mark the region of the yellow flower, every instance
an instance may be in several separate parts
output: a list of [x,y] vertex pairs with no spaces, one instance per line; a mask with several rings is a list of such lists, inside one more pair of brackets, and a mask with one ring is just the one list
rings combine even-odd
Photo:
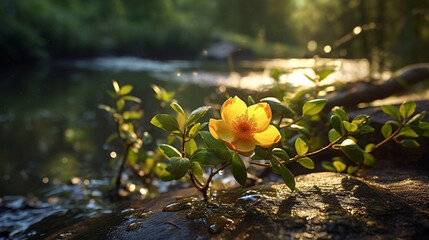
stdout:
[[281,137],[277,128],[269,123],[271,122],[272,115],[270,107],[267,103],[260,103],[247,107],[246,105],[239,97],[235,96],[234,98],[230,98],[222,104],[221,113],[221,120],[210,119],[209,124],[209,130],[214,138],[224,141],[228,147],[246,156],[250,156],[254,150],[256,145],[266,148],[270,147],[279,141]]

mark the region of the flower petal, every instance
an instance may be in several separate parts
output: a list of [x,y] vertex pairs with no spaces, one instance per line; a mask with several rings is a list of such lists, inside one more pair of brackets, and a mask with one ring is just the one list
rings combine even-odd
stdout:
[[233,145],[232,149],[237,151],[241,153],[250,152],[254,150],[255,148],[255,142],[251,139],[238,139],[235,141],[231,142],[232,147]]
[[260,132],[266,129],[269,125],[271,121],[272,115],[271,109],[269,105],[266,103],[260,103],[252,105],[248,108],[248,112],[247,113],[249,117],[249,118],[253,118],[257,125],[256,126],[256,132]]
[[281,137],[280,133],[276,127],[272,125],[270,125],[263,131],[258,133],[254,133],[253,138],[255,141],[256,145],[258,145],[265,148],[271,147],[271,146],[279,141]]
[[225,123],[229,125],[239,116],[245,113],[245,112],[247,108],[246,104],[238,97],[236,95],[234,98],[230,98],[226,101],[224,103],[222,106],[221,111],[221,116]]
[[230,126],[226,124],[223,120],[220,120],[210,119],[209,124],[209,130],[213,137],[219,140],[225,141],[227,142],[231,142],[235,140],[236,140],[236,136],[235,136],[233,131],[232,131]]

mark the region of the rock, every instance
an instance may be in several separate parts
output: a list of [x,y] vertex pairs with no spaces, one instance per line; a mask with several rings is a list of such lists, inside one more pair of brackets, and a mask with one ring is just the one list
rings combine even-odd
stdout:
[[354,107],[361,103],[371,102],[377,99],[382,99],[404,91],[406,88],[404,85],[409,87],[419,82],[426,81],[429,77],[429,63],[419,63],[421,64],[416,64],[405,67],[396,72],[392,78],[380,84],[368,84],[356,86],[345,92],[336,92],[327,97],[327,104],[325,109],[330,109],[334,106]]
[[[195,197],[195,190],[187,189],[171,193],[160,198],[133,202],[123,207],[116,213],[89,219],[46,237],[46,239],[165,239],[397,239],[423,239],[429,237],[429,176],[428,172],[409,172],[388,170],[380,172],[376,171],[365,171],[359,177],[327,172],[314,173],[296,177],[297,188],[293,193],[283,184],[272,183],[253,187],[216,191],[213,200],[209,203],[201,201],[201,197]],[[165,211],[161,210],[167,205],[171,206]],[[181,195],[179,201],[174,197]]]

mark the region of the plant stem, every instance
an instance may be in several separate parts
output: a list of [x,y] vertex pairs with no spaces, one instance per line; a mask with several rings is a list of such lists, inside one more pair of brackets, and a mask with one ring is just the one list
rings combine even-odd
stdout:
[[229,166],[231,164],[232,160],[229,160],[222,166],[217,170],[213,172],[212,170],[208,178],[206,183],[199,189],[203,194],[205,202],[209,200],[208,194],[208,190],[210,183],[212,180],[212,178],[222,170]]
[[124,167],[125,163],[127,162],[128,154],[130,147],[130,145],[126,145],[126,147],[124,155],[122,159],[122,161],[119,170],[118,175],[116,181],[116,185],[117,193],[119,196],[119,189],[121,181],[121,177]]
[[250,164],[256,165],[260,166],[271,167],[271,164],[265,163],[260,163],[251,161]]
[[393,139],[395,138],[393,137],[397,137],[396,136],[402,128],[404,126],[399,126],[401,127],[397,127],[399,128],[395,130],[390,136],[386,138],[382,141],[377,144],[371,151],[378,148],[389,141]]
[[280,123],[278,127],[280,129],[281,129],[289,127],[294,124],[295,124],[304,118],[304,115],[301,115],[299,118],[288,124],[284,126],[280,126]]
[[200,192],[201,190],[203,186],[204,185],[200,182],[199,181],[190,169],[189,174],[190,178],[192,183],[193,183],[194,187],[198,189]]
[[296,161],[301,158],[312,156],[322,152],[330,148],[335,144],[345,137],[347,135],[345,134],[344,134],[326,146],[320,149],[313,152],[308,153],[301,155],[297,155],[295,156],[291,159],[288,161]]
[[186,125],[182,135],[182,151],[181,153],[183,158],[187,157],[186,156],[185,146],[186,140]]

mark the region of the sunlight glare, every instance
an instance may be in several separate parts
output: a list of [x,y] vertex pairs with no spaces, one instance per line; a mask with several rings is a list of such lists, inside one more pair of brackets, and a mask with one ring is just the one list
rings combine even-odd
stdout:
[[353,33],[356,35],[360,34],[362,31],[362,27],[361,26],[357,26],[353,29]]
[[315,86],[313,85],[315,84],[305,77],[304,73],[310,76],[314,75],[314,72],[310,69],[306,69],[308,70],[297,70],[290,74],[287,74],[280,77],[280,81],[288,83],[294,86],[301,87],[308,87]]
[[49,178],[48,177],[44,177],[43,179],[42,177],[42,181],[45,185],[46,184],[49,182]]
[[333,48],[329,45],[326,45],[324,48],[324,52],[326,53],[330,53],[332,49]]
[[130,192],[134,192],[136,189],[136,185],[134,184],[129,184],[128,189]]
[[139,192],[143,195],[146,195],[148,192],[149,191],[145,188],[140,188]]
[[316,41],[312,40],[310,40],[307,44],[307,49],[312,52],[313,52],[317,49],[318,45]]
[[72,177],[74,178],[70,178],[72,179],[70,180],[73,185],[75,185],[79,183],[80,183],[81,179],[80,181],[80,178],[76,177]]

